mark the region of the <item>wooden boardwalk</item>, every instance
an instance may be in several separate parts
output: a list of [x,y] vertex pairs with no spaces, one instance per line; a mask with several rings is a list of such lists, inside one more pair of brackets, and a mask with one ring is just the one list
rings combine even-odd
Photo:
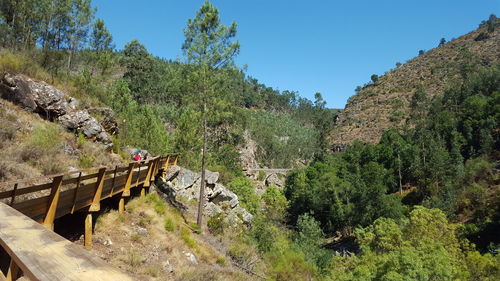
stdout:
[[[117,166],[110,169],[106,167],[77,171],[32,179],[0,183],[0,187],[10,187],[9,190],[0,192],[0,202],[1,206],[0,219],[0,244],[11,258],[10,273],[19,269],[28,276],[27,270],[33,270],[33,275],[28,277],[34,280],[122,280],[120,279],[98,279],[93,273],[90,278],[81,279],[68,275],[61,279],[55,279],[45,278],[42,273],[56,265],[45,261],[50,260],[56,263],[64,263],[63,259],[68,259],[68,263],[74,265],[79,264],[76,260],[87,258],[81,251],[73,252],[73,247],[69,252],[68,244],[59,243],[58,235],[48,230],[54,230],[54,220],[68,214],[76,212],[86,212],[84,246],[90,250],[92,246],[92,213],[100,211],[100,202],[105,199],[113,197],[119,199],[118,210],[122,213],[125,209],[125,198],[130,197],[132,189],[140,189],[141,196],[145,196],[145,190],[158,174],[166,170],[169,165],[176,165],[178,158],[178,154],[168,154],[137,163],[133,162],[126,166],[121,167]],[[53,248],[62,259],[54,259],[51,252],[44,249],[54,244]],[[76,271],[67,268],[60,272],[66,274],[78,272],[83,276],[87,276],[84,271]],[[21,216],[25,220],[20,220],[19,224],[5,219],[9,216],[14,218]],[[3,275],[0,270],[0,279],[15,280],[15,276]],[[92,263],[86,263],[98,273],[102,265],[92,267]],[[32,231],[28,221],[37,227]],[[37,269],[39,263],[48,266]],[[29,184],[41,181],[46,182],[41,184]],[[44,225],[46,231],[39,231]],[[34,221],[38,222],[42,225],[37,225]],[[33,256],[34,261],[28,257]]]
[[0,271],[0,279],[9,280],[16,280],[20,271],[26,277],[33,281],[83,280],[87,281],[91,280],[112,281],[110,280],[128,281],[133,279],[108,265],[92,253],[69,241],[10,207],[0,202],[0,244],[11,258],[11,264],[6,277]]

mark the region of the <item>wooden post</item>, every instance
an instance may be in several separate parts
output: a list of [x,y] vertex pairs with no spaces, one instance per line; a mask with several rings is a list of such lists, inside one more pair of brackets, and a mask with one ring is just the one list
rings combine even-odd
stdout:
[[121,197],[119,203],[119,212],[120,214],[124,212],[125,210],[124,205],[125,201],[124,203],[124,197]]
[[89,209],[90,212],[95,212],[100,210],[100,203],[103,186],[104,179],[106,168],[101,168],[98,173],[94,195],[94,197],[91,205]]
[[167,156],[164,167],[164,171],[167,171],[169,164],[170,159],[170,155],[167,155]]
[[141,197],[145,196],[145,187],[149,187],[151,183],[151,179],[153,174],[154,162],[155,161],[150,161],[148,164],[148,170],[145,181],[141,189]]
[[112,185],[110,193],[110,197],[114,196],[113,195],[114,188],[117,171],[118,167],[116,164],[114,171],[113,179],[112,181]]
[[17,182],[14,186],[13,192],[12,193],[11,202],[10,206],[13,207],[15,199],[16,193],[18,187],[18,183]]
[[130,195],[130,188],[132,180],[133,172],[135,165],[135,163],[133,162],[129,164],[129,166],[127,175],[127,179],[119,202],[119,213],[123,213],[125,210],[125,197],[129,197]]
[[19,279],[17,278],[19,275],[19,268],[16,263],[15,263],[13,258],[11,258],[11,259],[8,271],[6,278],[7,281],[13,281]]
[[43,223],[43,225],[51,230],[53,230],[54,226],[54,221],[56,214],[60,191],[61,184],[62,184],[63,177],[62,175],[54,178],[52,183],[51,192],[49,197],[49,201],[46,215],[45,216]]
[[92,249],[92,213],[90,212],[88,212],[85,221],[85,226],[84,243],[85,249],[90,250]]
[[73,199],[73,203],[72,207],[71,214],[73,214],[75,210],[77,201],[78,199],[78,193],[80,185],[80,181],[82,173],[83,172],[80,172],[78,178],[76,188],[75,190],[75,194]]

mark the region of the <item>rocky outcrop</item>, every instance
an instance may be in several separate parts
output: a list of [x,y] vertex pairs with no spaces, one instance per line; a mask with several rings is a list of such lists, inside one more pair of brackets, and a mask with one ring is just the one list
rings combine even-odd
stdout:
[[275,186],[280,188],[284,187],[284,180],[281,178],[275,173],[270,173],[265,180],[265,184],[267,187],[271,186]]
[[243,134],[244,144],[243,146],[238,148],[239,154],[240,152],[240,158],[242,166],[242,167],[247,168],[258,168],[259,166],[258,161],[257,163],[256,156],[257,146],[256,142],[252,139],[248,130],[245,130]]
[[[5,72],[0,79],[0,96],[4,99],[8,100],[28,110],[39,114],[46,119],[53,121],[59,121],[66,129],[81,133],[90,139],[94,139],[107,145],[112,145],[112,141],[110,135],[106,130],[95,118],[91,116],[87,110],[81,110],[77,109],[78,101],[56,88],[41,81],[36,81],[23,75],[13,75]],[[116,120],[112,121],[113,117],[107,109],[109,115],[104,115],[104,120],[111,131],[113,131],[112,124],[116,124]]]
[[[219,173],[206,170],[205,207],[205,215],[211,217],[221,213],[225,214],[225,219],[230,225],[245,224],[250,224],[253,217],[248,211],[240,206],[238,196],[221,184],[217,183],[219,177]],[[196,173],[190,170],[177,166],[173,166],[168,170],[163,178],[163,182],[157,183],[160,191],[171,197],[177,197],[177,199],[194,200],[198,200],[201,181],[201,173]]]

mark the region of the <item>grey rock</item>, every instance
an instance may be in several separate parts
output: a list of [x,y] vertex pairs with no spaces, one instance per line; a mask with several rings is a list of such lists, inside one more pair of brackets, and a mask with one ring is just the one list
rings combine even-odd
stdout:
[[210,201],[216,204],[218,204],[222,202],[236,202],[233,200],[238,200],[238,198],[236,194],[224,188],[225,189],[222,189],[220,193],[212,198]]
[[[216,183],[217,182],[219,177],[219,173],[218,172],[214,172],[207,170],[205,170],[205,179],[206,183],[211,185]],[[201,173],[200,176],[201,178]]]
[[176,179],[177,179],[177,183],[173,186],[178,190],[182,190],[192,186],[199,178],[199,174],[193,172],[189,170],[182,168],[181,168]]
[[195,255],[189,252],[183,252],[187,258],[189,262],[194,263],[192,264],[196,264],[198,263],[195,256],[193,256]]
[[49,120],[59,120],[60,123],[69,130],[81,132],[88,138],[94,139],[105,144],[112,144],[112,140],[108,134],[95,118],[91,117],[87,111],[83,110],[77,110],[78,100],[68,96],[62,91],[42,81],[35,81],[23,75],[14,75],[5,73],[0,80],[0,94],[2,98],[9,100],[17,104],[30,111],[38,113],[43,117]]
[[223,212],[223,209],[219,206],[213,203],[213,202],[209,202],[204,206],[205,213],[207,216],[212,217],[218,214]]
[[109,108],[105,107],[101,107],[97,108],[90,108],[89,111],[90,113],[95,114],[102,116],[102,120],[100,124],[108,134],[113,135],[115,135],[119,133],[118,124],[117,120],[116,120],[114,112]]
[[33,95],[25,77],[17,76],[12,75],[8,73],[5,73],[2,78],[0,82],[0,93],[2,98],[10,101],[21,106],[26,109],[30,111],[34,111],[37,109],[37,105],[34,99]]
[[165,174],[164,178],[166,181],[171,181],[176,177],[177,177],[181,168],[179,166],[175,165],[176,166],[171,166],[167,168],[166,175]]
[[237,208],[232,209],[232,213],[233,211],[245,224],[249,224],[252,222],[253,216],[252,214],[251,214],[245,209],[239,206],[235,207]]
[[174,269],[172,265],[169,261],[170,260],[166,260],[166,261],[162,263],[162,267],[163,267],[165,271],[170,273],[174,271]]
[[279,177],[276,173],[272,173],[266,178],[265,183],[265,185],[268,186],[275,185],[273,186],[282,187],[284,186],[284,184],[283,180],[279,178]]
[[145,228],[139,227],[137,230],[137,234],[141,235],[142,236],[147,236],[148,234],[148,230]]

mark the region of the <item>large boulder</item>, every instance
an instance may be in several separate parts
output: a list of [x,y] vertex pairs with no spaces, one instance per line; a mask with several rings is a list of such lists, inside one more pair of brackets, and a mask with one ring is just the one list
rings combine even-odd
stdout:
[[282,188],[284,185],[284,181],[275,173],[271,173],[265,180],[265,185],[268,186],[268,187],[273,185],[277,187]]
[[[205,180],[207,184],[211,185],[215,184],[218,180],[219,176],[219,174],[218,172],[214,172],[207,170],[205,170]],[[200,175],[201,177],[201,174]]]
[[23,75],[13,75],[8,73],[4,73],[0,80],[0,96],[30,111],[38,113],[43,117],[49,120],[58,120],[66,129],[82,133],[88,138],[94,139],[105,144],[112,144],[111,137],[96,119],[91,116],[86,110],[76,110],[78,104],[77,100],[68,96],[62,91],[42,81],[36,81]]
[[118,123],[115,117],[114,113],[110,108],[104,107],[99,107],[97,108],[92,108],[88,109],[89,113],[94,114],[100,115],[102,118],[102,122],[101,120],[100,124],[108,134],[113,135],[115,135],[119,133]]
[[200,176],[199,174],[187,169],[183,168],[181,168],[176,178],[176,182],[173,186],[178,190],[182,190],[190,187],[194,185],[194,183],[198,180]]

